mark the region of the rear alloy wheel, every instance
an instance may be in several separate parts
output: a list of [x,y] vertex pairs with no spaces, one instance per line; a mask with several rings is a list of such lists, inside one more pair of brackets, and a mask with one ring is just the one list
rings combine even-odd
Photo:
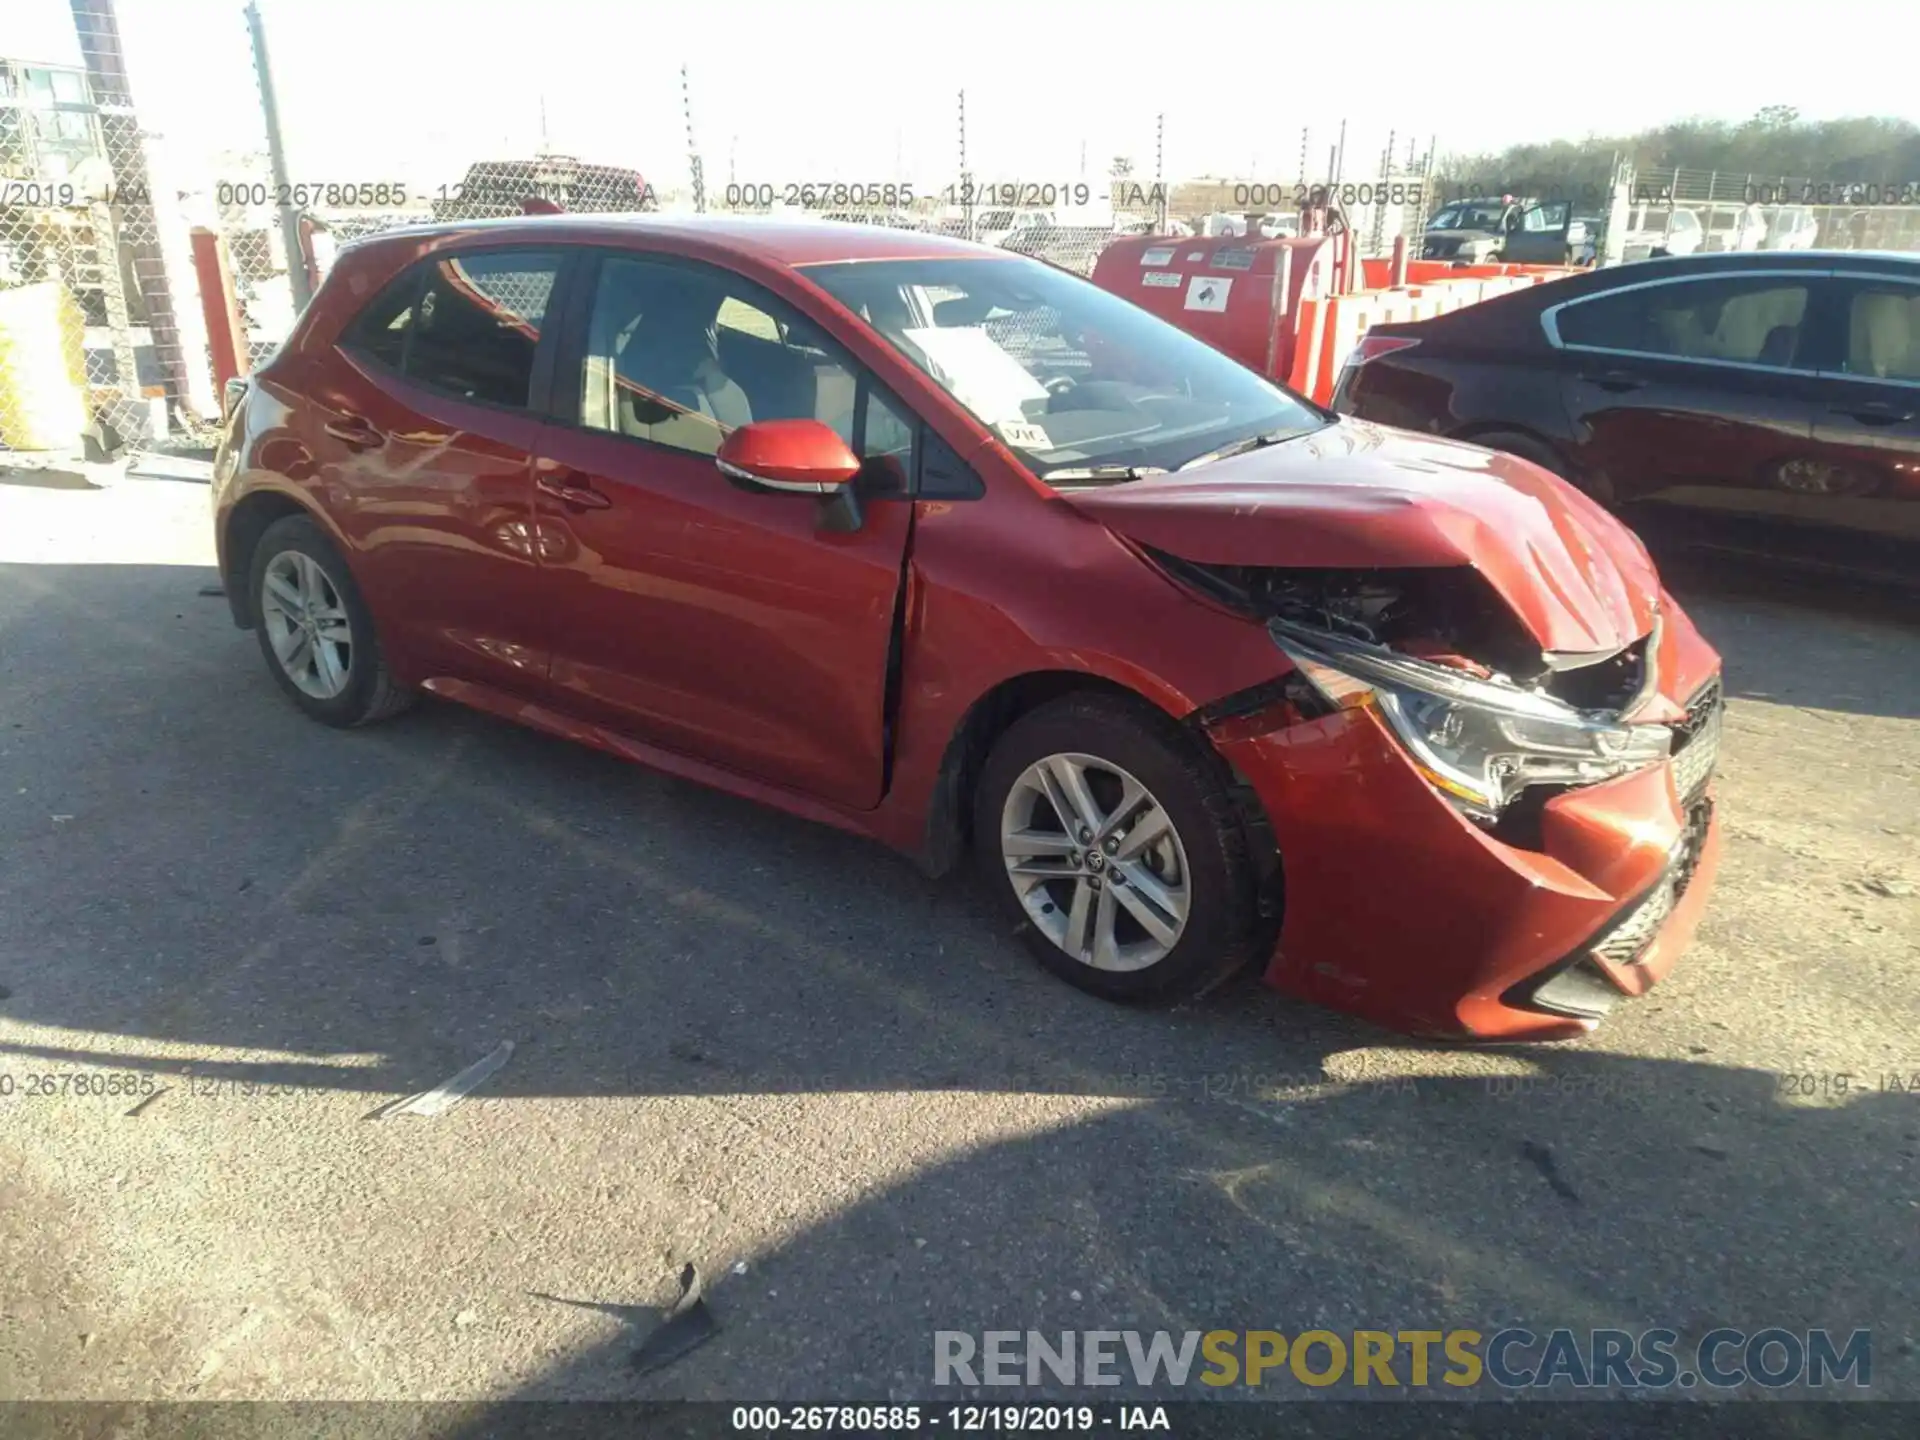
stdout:
[[252,555],[250,588],[262,653],[274,678],[297,706],[313,718],[341,728],[381,720],[409,706],[414,693],[395,684],[386,666],[373,619],[340,553],[312,519],[302,515],[279,519],[262,534]]
[[299,550],[285,550],[273,556],[266,565],[260,597],[261,621],[276,664],[297,689],[310,698],[322,701],[333,700],[346,689],[350,679],[355,648],[351,623],[337,589],[320,564]]
[[1202,993],[1255,958],[1260,946],[1256,899],[1242,825],[1219,761],[1158,712],[1116,696],[1086,693],[1055,701],[1022,717],[999,739],[983,770],[974,798],[974,841],[978,866],[1041,964],[1081,988],[1111,999],[1167,998]]

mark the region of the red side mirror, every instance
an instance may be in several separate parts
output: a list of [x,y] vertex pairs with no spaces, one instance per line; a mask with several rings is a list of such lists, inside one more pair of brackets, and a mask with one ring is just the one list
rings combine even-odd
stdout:
[[783,492],[822,495],[835,494],[860,471],[860,462],[836,432],[820,421],[809,419],[780,419],[755,422],[735,429],[726,437],[715,456],[718,468],[731,478]]

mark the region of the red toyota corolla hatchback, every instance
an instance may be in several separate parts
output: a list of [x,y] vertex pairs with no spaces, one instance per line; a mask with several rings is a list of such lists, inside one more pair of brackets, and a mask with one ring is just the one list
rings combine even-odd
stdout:
[[581,216],[411,228],[348,246],[284,346],[231,401],[213,497],[221,565],[236,622],[256,629],[273,678],[314,719],[346,727],[392,715],[421,689],[885,842],[943,873],[969,851],[1043,964],[1084,989],[1119,1000],[1191,994],[1249,966],[1284,989],[1420,1032],[1543,1039],[1579,1033],[1671,969],[1702,908],[1719,850],[1709,791],[1720,725],[1719,665],[1630,533],[1577,491],[1523,460],[1332,416],[1096,286],[1034,260],[931,235],[834,224]]

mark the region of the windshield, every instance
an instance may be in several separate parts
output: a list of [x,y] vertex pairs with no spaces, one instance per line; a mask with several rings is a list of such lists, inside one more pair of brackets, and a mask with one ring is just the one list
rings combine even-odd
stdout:
[[1500,230],[1505,212],[1502,206],[1467,205],[1445,209],[1427,226],[1431,230],[1475,230],[1493,232]]
[[1226,445],[1260,436],[1291,437],[1329,424],[1327,415],[1173,326],[1077,276],[1025,257],[839,263],[808,267],[805,273],[862,318],[1014,450],[1037,476],[1086,468],[1173,469]]

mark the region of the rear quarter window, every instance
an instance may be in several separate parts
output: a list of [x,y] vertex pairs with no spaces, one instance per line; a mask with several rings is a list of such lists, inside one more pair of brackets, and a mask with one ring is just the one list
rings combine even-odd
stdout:
[[381,292],[350,324],[340,340],[343,348],[381,363],[415,382],[456,397],[504,407],[525,408],[529,402],[534,359],[560,263],[558,252],[503,251],[461,255],[439,255],[420,262]]

